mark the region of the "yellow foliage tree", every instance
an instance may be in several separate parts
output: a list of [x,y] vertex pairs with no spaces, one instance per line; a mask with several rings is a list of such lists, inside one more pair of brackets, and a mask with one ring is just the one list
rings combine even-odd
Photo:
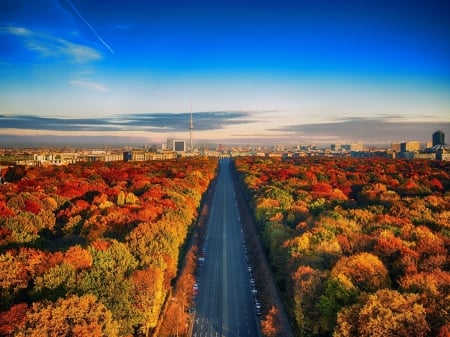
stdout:
[[46,304],[42,302],[36,302],[27,313],[24,325],[20,327],[15,336],[20,337],[64,336],[83,337],[87,336],[94,337],[113,337],[118,336],[118,328],[116,323],[112,318],[111,312],[102,304],[97,302],[95,296],[91,295],[86,295],[81,297],[75,296],[58,299],[56,303]]

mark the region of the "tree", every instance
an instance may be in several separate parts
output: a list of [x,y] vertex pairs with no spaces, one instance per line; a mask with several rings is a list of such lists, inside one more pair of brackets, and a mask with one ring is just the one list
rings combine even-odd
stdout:
[[369,337],[401,337],[405,336],[416,337],[425,337],[430,330],[426,320],[426,313],[424,308],[419,302],[418,295],[412,294],[407,294],[403,295],[394,290],[383,289],[369,296],[363,302],[346,309],[339,313],[337,323],[336,329],[334,333],[334,337],[348,337],[352,336]]
[[415,274],[404,276],[399,282],[401,290],[407,292],[418,294],[420,297],[420,301],[427,313],[427,321],[431,330],[431,335],[438,335],[439,330],[450,324],[450,272],[444,271],[438,269],[431,272],[422,272]]
[[61,297],[63,297],[69,292],[75,290],[76,278],[75,270],[70,264],[62,263],[51,268],[42,276],[35,277],[34,286],[32,293],[33,299],[43,300],[48,299],[54,301]]
[[162,272],[159,268],[150,267],[143,270],[136,270],[131,276],[131,280],[134,286],[133,296],[134,300],[134,304],[141,318],[140,322],[144,328],[146,336],[151,328],[154,328],[157,324],[161,309],[165,296],[165,292],[163,283],[164,281],[164,276]]
[[131,192],[129,192],[126,196],[125,203],[131,205],[135,204],[139,201],[138,197],[137,197]]
[[326,281],[324,295],[320,296],[319,307],[321,314],[322,326],[324,330],[332,331],[336,323],[338,313],[343,307],[351,305],[357,302],[360,294],[360,291],[345,274],[339,274],[333,277],[332,277]]
[[69,248],[65,254],[65,258],[64,261],[68,264],[72,266],[76,270],[87,269],[91,267],[93,263],[92,256],[89,250],[85,249],[78,245],[76,245]]
[[373,292],[390,286],[390,282],[387,270],[379,259],[374,255],[367,253],[362,253],[347,257],[342,257],[332,269],[330,277],[325,284],[325,293],[320,299],[319,306],[322,313],[325,326],[331,331],[335,325],[337,316],[342,307],[351,305],[357,302],[359,297],[362,292]]
[[281,326],[279,322],[279,316],[278,318],[279,313],[277,309],[276,309],[273,305],[267,314],[261,322],[261,331],[264,336],[269,337],[276,337],[280,331],[281,330]]
[[0,310],[6,309],[8,305],[14,304],[15,297],[22,291],[27,288],[30,277],[27,271],[25,264],[23,263],[12,254],[12,252],[7,252],[4,254],[0,255],[0,296],[2,300],[0,306]]
[[307,266],[300,266],[292,276],[293,286],[293,306],[294,316],[298,330],[300,336],[318,335],[321,330],[320,321],[321,314],[317,306],[317,300],[323,293],[323,282],[325,278],[325,273]]
[[59,299],[54,303],[46,304],[43,302],[37,302],[32,305],[31,309],[27,312],[24,324],[18,330],[14,335],[18,337],[64,336],[83,337],[87,336],[96,337],[113,337],[118,336],[118,328],[117,323],[113,320],[111,312],[102,304],[97,302],[95,296],[91,295],[80,296],[74,296]]
[[117,197],[117,205],[119,206],[123,206],[125,203],[125,193],[122,191],[120,191]]
[[7,311],[0,313],[0,336],[13,336],[14,332],[23,327],[25,323],[25,317],[29,306],[25,303],[20,303],[15,305],[14,305]]
[[388,271],[380,259],[375,255],[368,253],[359,253],[361,254],[356,254],[349,257],[342,257],[333,268],[331,272],[331,277],[336,277],[340,275],[345,275],[354,286],[356,286],[360,291],[373,292],[390,286],[390,280],[388,275]]
[[109,240],[109,246],[104,250],[98,250],[91,246],[88,248],[93,258],[93,264],[91,268],[84,270],[80,273],[80,279],[77,285],[77,290],[82,293],[90,293],[95,295],[112,313],[114,318],[120,325],[121,333],[129,332],[136,319],[132,303],[133,305],[133,283],[128,279],[137,266],[137,262],[124,243],[117,242],[116,240]]

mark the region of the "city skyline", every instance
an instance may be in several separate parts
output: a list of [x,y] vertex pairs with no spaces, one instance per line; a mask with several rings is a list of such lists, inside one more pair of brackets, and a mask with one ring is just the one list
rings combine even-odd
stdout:
[[327,143],[342,142],[385,143],[408,140],[428,141],[435,129],[450,134],[450,44],[446,32],[450,30],[450,24],[446,18],[450,5],[441,1],[419,2],[347,2],[343,6],[331,1],[308,2],[272,1],[209,2],[203,1],[184,2],[172,1],[163,3],[133,0],[126,3],[118,2],[71,0],[12,1],[6,0],[0,6],[0,141],[50,139],[55,142],[71,139],[83,141],[114,138],[127,142],[164,143],[168,137],[189,139],[191,100],[194,124],[193,133],[194,146],[199,142],[234,143]]

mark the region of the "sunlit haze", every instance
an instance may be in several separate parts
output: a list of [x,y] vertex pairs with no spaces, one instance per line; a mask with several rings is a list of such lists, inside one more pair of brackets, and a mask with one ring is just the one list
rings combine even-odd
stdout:
[[346,1],[344,6],[336,1],[178,1],[2,0],[0,4],[0,142],[11,145],[25,141],[32,143],[40,141],[65,142],[112,140],[116,142],[163,143],[169,137],[188,138],[191,103],[194,122],[194,143],[309,143],[356,142],[379,144],[407,140],[427,141],[438,128],[450,136],[450,26],[448,1]]

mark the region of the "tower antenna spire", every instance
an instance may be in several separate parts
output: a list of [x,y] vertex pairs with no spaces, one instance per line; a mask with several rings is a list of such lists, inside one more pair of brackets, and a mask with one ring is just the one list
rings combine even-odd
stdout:
[[190,121],[189,125],[190,137],[190,152],[193,152],[193,145],[192,132],[194,127],[193,124],[192,107],[192,100],[190,103]]

